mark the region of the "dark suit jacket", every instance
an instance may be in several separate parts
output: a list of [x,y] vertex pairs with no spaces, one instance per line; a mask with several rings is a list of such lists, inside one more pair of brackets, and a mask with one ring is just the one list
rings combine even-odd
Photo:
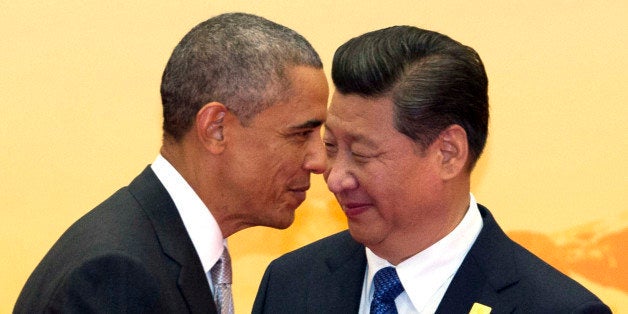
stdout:
[[34,313],[51,312],[74,313],[107,312],[148,313],[217,313],[208,283],[199,258],[187,233],[173,201],[152,170],[148,167],[126,187],[122,188],[71,226],[54,245],[27,280],[14,308],[14,313]]
[[[479,205],[484,225],[479,235],[453,279],[438,308],[436,313],[468,313],[474,302],[490,306],[493,314],[502,313],[610,313],[609,308],[582,286],[553,268],[508,238],[485,207]],[[266,270],[253,307],[253,313],[358,313],[366,265],[365,248],[353,240],[348,232],[344,231],[313,243],[283,256],[271,263]]]

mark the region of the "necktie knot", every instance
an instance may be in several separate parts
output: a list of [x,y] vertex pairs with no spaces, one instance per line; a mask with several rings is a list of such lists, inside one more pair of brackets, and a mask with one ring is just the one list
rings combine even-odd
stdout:
[[394,301],[404,290],[396,271],[394,267],[386,267],[379,270],[375,275],[373,279],[374,287],[374,294],[371,306],[371,314],[398,313]]

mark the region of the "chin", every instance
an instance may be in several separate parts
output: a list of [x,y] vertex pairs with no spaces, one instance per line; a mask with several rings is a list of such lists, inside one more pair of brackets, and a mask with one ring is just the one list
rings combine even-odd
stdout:
[[355,241],[364,245],[364,246],[368,246],[374,243],[375,243],[379,242],[375,240],[375,234],[373,234],[372,230],[370,231],[365,228],[356,227],[352,227],[350,222],[349,225],[349,232],[352,237]]
[[367,237],[361,232],[355,228],[351,228],[349,225],[349,232],[351,236],[355,241],[364,245],[366,245],[367,240],[366,242]]
[[269,223],[262,224],[265,226],[277,229],[285,229],[291,226],[293,223],[295,219],[294,213],[290,214],[292,215],[285,215],[281,217],[272,217],[271,220],[267,221]]

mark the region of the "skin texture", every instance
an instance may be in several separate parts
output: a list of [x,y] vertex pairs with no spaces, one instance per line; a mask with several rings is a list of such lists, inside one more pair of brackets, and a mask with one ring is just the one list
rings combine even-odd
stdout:
[[206,105],[198,112],[193,128],[180,143],[168,143],[161,152],[181,173],[208,207],[220,226],[224,237],[246,228],[259,225],[285,229],[293,222],[295,209],[304,201],[306,193],[310,186],[310,173],[322,173],[325,168],[325,154],[320,135],[320,127],[325,122],[328,93],[327,80],[322,70],[309,67],[299,66],[287,69],[290,82],[290,97],[257,114],[246,126],[221,103],[213,102]]
[[426,248],[451,231],[462,219],[469,203],[468,187],[469,175],[465,168],[468,153],[465,132],[460,126],[452,125],[442,132],[438,139],[425,149],[394,128],[392,102],[388,97],[366,98],[355,95],[346,95],[336,92],[332,98],[325,130],[324,139],[328,160],[324,175],[329,188],[335,195],[348,219],[349,229],[352,237],[395,265]]

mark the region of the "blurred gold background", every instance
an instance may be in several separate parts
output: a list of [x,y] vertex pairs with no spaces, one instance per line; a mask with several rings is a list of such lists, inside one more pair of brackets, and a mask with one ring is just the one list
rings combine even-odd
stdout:
[[[129,183],[157,155],[161,137],[160,76],[173,47],[190,28],[209,17],[225,12],[242,11],[260,15],[297,30],[311,41],[322,57],[328,74],[334,49],[351,37],[376,29],[402,23],[440,31],[478,50],[485,63],[490,81],[491,123],[488,147],[474,174],[472,190],[479,202],[489,207],[505,230],[530,249],[595,292],[618,313],[628,313],[628,199],[628,33],[628,1],[491,1],[414,0],[383,2],[367,0],[331,1],[193,1],[0,1],[0,148],[0,250],[0,313],[9,313],[25,280],[56,239],[73,222],[120,187]],[[234,260],[236,309],[238,313],[249,313],[262,273],[269,261],[283,253],[345,228],[345,220],[320,176],[316,176],[307,201],[299,208],[294,226],[282,231],[258,227],[237,234],[229,240]]]

